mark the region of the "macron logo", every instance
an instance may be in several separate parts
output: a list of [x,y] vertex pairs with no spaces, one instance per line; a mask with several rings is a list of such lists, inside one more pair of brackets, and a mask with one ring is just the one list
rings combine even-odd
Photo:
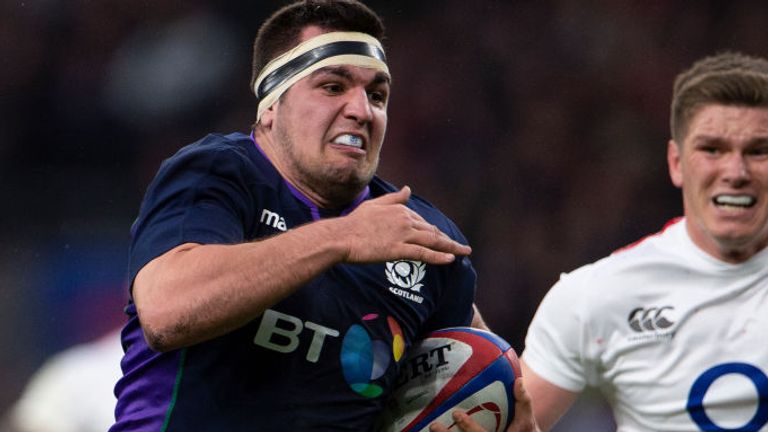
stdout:
[[287,231],[285,219],[275,212],[269,211],[271,210],[264,209],[261,215],[260,222],[270,226],[281,231]]

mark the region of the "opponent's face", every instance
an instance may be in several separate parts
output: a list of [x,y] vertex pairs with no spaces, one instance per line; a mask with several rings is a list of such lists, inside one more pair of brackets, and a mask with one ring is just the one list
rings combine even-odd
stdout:
[[768,108],[755,108],[719,105],[706,105],[692,118],[687,135],[682,143],[670,141],[668,147],[669,172],[674,184],[682,189],[687,228],[694,242],[708,253],[727,262],[741,262],[752,256],[768,244]]
[[[388,75],[380,71],[351,65],[331,65],[317,70],[297,82],[263,115],[262,122],[271,125],[273,149],[277,154],[278,169],[290,182],[318,204],[325,207],[336,207],[349,202],[367,185],[376,171],[387,124],[387,105],[390,86]],[[304,40],[323,33],[319,28],[311,27],[302,34]]]

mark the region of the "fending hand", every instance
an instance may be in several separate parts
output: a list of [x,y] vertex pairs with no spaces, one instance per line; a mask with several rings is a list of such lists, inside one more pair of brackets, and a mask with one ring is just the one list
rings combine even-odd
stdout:
[[366,201],[340,221],[343,225],[343,236],[346,252],[344,261],[357,263],[389,261],[396,259],[411,259],[433,264],[448,264],[454,261],[456,256],[470,255],[471,248],[454,240],[443,232],[436,226],[428,222],[419,214],[406,206],[411,194],[410,188],[406,185],[401,190],[383,195]]

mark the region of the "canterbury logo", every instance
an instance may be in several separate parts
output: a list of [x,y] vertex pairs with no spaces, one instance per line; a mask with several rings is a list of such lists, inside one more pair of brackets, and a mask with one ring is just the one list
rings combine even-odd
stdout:
[[424,278],[426,265],[419,261],[401,260],[399,261],[387,262],[385,271],[388,281],[398,287],[408,289],[419,292],[423,284],[419,283]]
[[651,307],[645,308],[641,307],[633,309],[629,314],[628,321],[630,328],[636,332],[643,332],[648,331],[663,330],[672,326],[674,322],[669,320],[664,314],[668,311],[674,310],[674,307],[670,306],[665,306],[661,307]]

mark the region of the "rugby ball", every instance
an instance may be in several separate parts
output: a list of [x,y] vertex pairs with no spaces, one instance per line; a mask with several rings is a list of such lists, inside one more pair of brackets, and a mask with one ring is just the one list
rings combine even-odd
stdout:
[[432,332],[409,349],[401,368],[397,385],[384,411],[381,430],[388,432],[417,431],[428,431],[429,424],[438,421],[456,431],[461,430],[454,424],[451,414],[457,408],[467,412],[472,419],[488,431],[503,432],[512,421],[514,414],[514,399],[513,386],[515,379],[521,375],[517,355],[507,342],[494,333],[468,327],[453,327]]

